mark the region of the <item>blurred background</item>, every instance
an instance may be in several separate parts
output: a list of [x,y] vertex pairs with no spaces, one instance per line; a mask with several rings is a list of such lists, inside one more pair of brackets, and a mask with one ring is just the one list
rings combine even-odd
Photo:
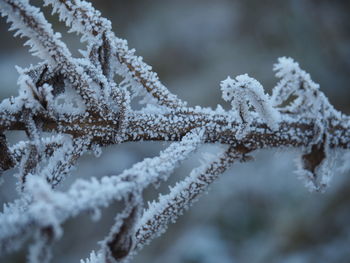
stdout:
[[[350,115],[350,0],[265,0],[222,0],[210,1],[180,0],[176,1],[164,0],[143,1],[100,0],[92,2],[112,23],[117,36],[127,39],[131,48],[135,48],[148,64],[152,65],[162,81],[171,91],[192,105],[214,106],[221,104],[228,108],[221,98],[219,82],[227,77],[246,73],[260,81],[269,93],[276,82],[271,68],[279,56],[291,56],[311,75],[338,110]],[[224,263],[234,262],[251,263],[274,262],[296,263],[313,262],[345,263],[350,262],[350,173],[341,173],[338,169],[340,162],[335,165],[332,185],[323,193],[309,193],[294,173],[294,160],[299,154],[294,150],[285,149],[277,151],[267,150],[254,153],[255,162],[234,165],[177,223],[170,226],[167,232],[148,246],[135,258],[134,262],[177,263]],[[119,208],[118,204],[103,211],[103,218],[96,223],[86,215],[82,215],[67,222],[64,226],[65,236],[55,246],[54,262],[76,262],[87,257],[92,249],[98,249],[97,241],[101,240],[107,233]],[[80,160],[78,168],[61,187],[62,191],[78,177],[86,178],[118,173],[143,158],[157,155],[167,144],[147,142],[126,144],[105,149],[99,159],[89,154]],[[23,46],[23,40],[12,36],[4,19],[0,19],[0,99],[17,94],[15,64],[24,67],[39,60],[28,54],[28,48]],[[206,146],[195,156],[178,169],[169,182],[173,184],[188,174],[191,169],[197,165],[201,152],[215,152],[217,146]],[[0,193],[0,204],[11,201],[16,197],[14,171],[6,173]],[[77,50],[84,47],[75,35],[65,33],[66,29],[54,16],[49,18],[71,48],[73,53],[78,56]],[[19,253],[0,257],[1,262],[25,262],[26,249]],[[158,190],[150,189],[145,193],[147,199],[154,199]],[[159,188],[161,192],[167,193],[167,186]],[[12,136],[14,141],[21,133]],[[47,14],[51,9],[45,8]],[[41,4],[37,0],[33,4]]]

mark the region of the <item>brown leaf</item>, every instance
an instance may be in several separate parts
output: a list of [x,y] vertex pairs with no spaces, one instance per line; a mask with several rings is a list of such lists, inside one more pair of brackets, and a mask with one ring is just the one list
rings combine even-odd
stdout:
[[325,148],[324,142],[321,143],[312,145],[311,150],[310,152],[303,155],[302,156],[303,168],[311,172],[316,176],[316,169],[322,162],[326,157]]

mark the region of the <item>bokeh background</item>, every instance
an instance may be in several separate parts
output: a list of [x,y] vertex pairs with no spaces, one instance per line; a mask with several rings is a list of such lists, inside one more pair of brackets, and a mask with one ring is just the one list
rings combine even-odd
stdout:
[[[210,1],[180,0],[176,1],[164,0],[143,1],[100,0],[91,2],[113,23],[113,28],[118,36],[127,39],[129,43],[159,75],[163,83],[172,91],[191,105],[214,106],[221,104],[228,108],[221,98],[219,82],[227,77],[245,73],[259,80],[269,92],[276,82],[271,68],[279,56],[292,56],[319,84],[336,108],[350,114],[350,0],[265,0],[222,0]],[[219,181],[174,225],[170,226],[166,234],[154,241],[135,258],[134,262],[177,263],[224,263],[234,262],[251,263],[274,262],[297,263],[322,262],[333,263],[350,262],[350,173],[340,173],[341,161],[334,166],[334,178],[330,187],[325,193],[309,193],[294,173],[295,168],[294,161],[298,154],[296,150],[286,149],[276,151],[268,150],[255,153],[255,162],[236,165],[221,177]],[[97,242],[106,235],[120,206],[116,205],[103,211],[102,219],[94,223],[88,215],[82,215],[67,222],[64,226],[65,236],[55,247],[54,262],[76,262],[87,257],[92,249],[98,249]],[[78,177],[86,178],[115,174],[146,157],[155,156],[167,143],[131,143],[105,149],[99,159],[89,154],[79,161],[78,170],[61,186],[62,191]],[[28,48],[22,46],[24,41],[18,38],[13,38],[4,19],[0,20],[0,99],[17,94],[15,64],[24,67],[39,60],[27,54]],[[1,205],[16,198],[14,171],[6,172],[0,193]],[[61,32],[74,53],[78,56],[77,50],[84,47],[75,35],[66,34],[66,28],[54,17],[50,17],[56,30]],[[177,170],[169,184],[173,184],[184,177],[198,163],[199,153]],[[0,257],[1,262],[25,262],[26,249],[19,253]],[[148,200],[157,197],[155,190],[151,189],[144,194]],[[200,152],[215,152],[217,146],[205,146]],[[23,135],[18,133],[10,135],[13,142]],[[161,187],[160,192],[167,193],[167,187]],[[344,154],[338,153],[340,159]],[[37,0],[33,4],[41,4]]]

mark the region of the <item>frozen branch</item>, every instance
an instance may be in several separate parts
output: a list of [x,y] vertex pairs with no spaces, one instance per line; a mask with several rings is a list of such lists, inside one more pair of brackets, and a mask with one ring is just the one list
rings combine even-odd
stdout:
[[25,43],[30,46],[32,53],[54,65],[59,65],[62,72],[69,80],[89,106],[99,105],[97,102],[97,95],[90,87],[88,78],[81,67],[74,61],[70,52],[64,43],[59,39],[61,34],[54,33],[50,24],[46,20],[38,8],[31,6],[27,0],[0,0],[0,6],[3,15],[8,15],[8,21],[12,23],[11,30],[17,30],[16,35],[24,36],[30,39]]
[[136,232],[136,249],[139,250],[146,244],[148,244],[151,240],[165,232],[169,223],[175,223],[178,217],[195,202],[200,195],[206,192],[211,184],[217,179],[219,175],[226,171],[236,159],[241,160],[243,159],[245,154],[251,150],[247,149],[243,152],[243,156],[241,152],[237,152],[233,147],[228,147],[230,148],[217,157],[211,159],[214,160],[205,160],[205,164],[193,170],[189,176],[186,179],[170,189],[170,193],[166,195],[160,195],[158,202],[150,203],[148,208],[144,213],[138,224],[138,228]]
[[[79,0],[61,0],[59,1],[45,0],[45,3],[53,5],[53,11],[59,13],[60,19],[65,21],[66,25],[70,27],[72,32],[76,32],[82,36],[82,40],[90,43],[89,49],[87,53],[90,59],[94,60],[98,59],[102,69],[106,72],[110,72],[113,67],[114,60],[120,64],[114,66],[119,74],[125,78],[127,82],[131,82],[136,81],[162,105],[173,109],[177,109],[186,106],[186,103],[177,98],[177,96],[171,93],[160,81],[156,73],[152,71],[152,67],[143,62],[143,58],[135,55],[135,50],[128,48],[127,41],[116,37],[111,30],[111,22],[101,16],[100,12],[96,10],[87,2]],[[104,73],[108,75],[112,73]]]
[[[50,227],[45,222],[43,226],[43,217],[47,218],[49,212],[56,229],[66,220],[83,212],[98,210],[99,208],[108,206],[111,202],[119,200],[126,199],[130,193],[140,192],[145,188],[151,184],[155,184],[166,180],[179,163],[187,158],[189,154],[195,150],[201,144],[203,133],[199,131],[194,131],[183,138],[181,142],[172,144],[157,157],[152,158],[147,158],[141,162],[136,164],[131,168],[124,171],[122,174],[108,177],[104,177],[100,180],[79,180],[74,183],[66,193],[54,191],[48,183],[40,178],[31,175],[29,184],[25,190],[31,194],[38,197],[35,202],[31,201],[27,204],[19,206],[11,206],[11,209],[6,209],[3,214],[0,214],[0,244],[7,244],[11,240],[22,239],[29,236],[28,234],[43,227]],[[45,214],[40,208],[47,210]],[[5,250],[11,250],[7,245]]]
[[[310,190],[323,191],[331,179],[335,152],[341,149],[350,150],[350,118],[334,109],[319,87],[299,65],[290,58],[280,58],[274,69],[279,80],[270,98],[258,81],[244,74],[221,82],[223,99],[231,103],[232,108],[226,111],[219,107],[215,110],[198,106],[191,108],[169,91],[160,81],[156,73],[122,40],[113,34],[111,23],[87,2],[80,0],[44,0],[70,29],[80,35],[87,47],[81,58],[73,58],[71,53],[39,9],[29,4],[28,0],[0,0],[0,9],[18,35],[26,37],[32,53],[43,60],[38,64],[24,69],[18,68],[19,95],[3,100],[0,104],[0,173],[18,167],[19,187],[19,199],[5,206],[0,216],[0,252],[16,251],[32,238],[28,259],[30,263],[47,262],[51,259],[51,248],[62,235],[62,225],[65,221],[82,213],[94,211],[97,215],[100,209],[118,201],[124,202],[124,208],[116,215],[114,224],[102,242],[100,250],[92,253],[86,262],[119,262],[127,260],[147,243],[164,232],[169,224],[177,219],[235,160],[244,161],[250,159],[246,154],[258,149],[277,148],[295,148],[301,151],[297,171],[305,180]],[[76,180],[66,192],[58,191],[55,187],[69,174],[79,158],[87,152],[101,153],[101,148],[110,145],[141,141],[173,142],[155,158],[147,158],[118,175],[105,176],[100,179],[90,178]],[[161,196],[142,213],[143,202],[142,193],[147,187],[166,181],[177,166],[186,159],[203,143],[221,144],[228,149],[194,170],[183,180],[170,189],[170,193]],[[27,139],[8,145],[6,134],[19,130],[25,132]],[[152,98],[152,103],[137,111],[132,108],[131,100],[135,95],[142,96],[144,102]],[[116,75],[123,77],[120,82],[115,80]]]

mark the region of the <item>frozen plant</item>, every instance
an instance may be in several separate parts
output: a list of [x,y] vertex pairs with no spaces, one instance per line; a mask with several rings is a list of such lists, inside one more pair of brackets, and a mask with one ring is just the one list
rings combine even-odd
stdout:
[[250,109],[252,106],[258,114],[265,122],[271,130],[276,130],[278,127],[278,121],[279,115],[278,111],[274,108],[270,102],[269,96],[265,94],[262,86],[256,79],[251,78],[247,74],[243,75],[239,75],[233,80],[229,77],[225,80],[221,82],[221,89],[223,94],[222,96],[225,101],[230,101],[233,109],[239,116],[241,120],[242,124],[242,135],[237,134],[238,138],[241,139],[249,129],[253,120],[252,112]]
[[[119,38],[111,31],[111,23],[87,2],[80,0],[44,0],[70,29],[78,34],[86,45],[86,50],[81,52],[81,57],[75,58],[48,22],[39,8],[33,6],[26,0],[0,0],[0,11],[7,19],[16,35],[27,38],[31,53],[42,60],[39,64],[23,69],[18,68],[19,96],[3,100],[0,105],[0,172],[17,168],[17,190],[20,198],[5,205],[0,217],[0,253],[13,252],[22,247],[26,241],[30,240],[28,262],[49,262],[52,256],[51,249],[54,244],[63,234],[62,225],[65,221],[82,213],[94,211],[98,220],[99,210],[117,201],[124,202],[124,208],[115,216],[115,222],[110,231],[100,243],[99,251],[93,251],[88,259],[81,262],[126,262],[146,244],[164,232],[169,223],[173,222],[224,172],[236,161],[247,161],[251,159],[247,154],[258,149],[273,148],[298,148],[301,152],[297,172],[306,179],[307,186],[312,190],[321,191],[327,186],[331,177],[331,152],[350,149],[349,117],[335,110],[310,76],[290,58],[280,58],[274,68],[280,80],[270,97],[258,81],[245,74],[220,82],[224,100],[231,102],[232,110],[190,107],[165,87],[151,67],[135,54],[135,50],[129,49],[126,41]],[[80,157],[88,152],[93,152],[98,157],[105,146],[138,141],[168,141],[172,143],[156,157],[145,159],[118,175],[104,176],[100,179],[90,178],[76,180],[67,191],[59,191],[55,188],[69,175]],[[208,157],[200,167],[196,168],[182,181],[171,187],[168,194],[161,195],[144,209],[143,192],[145,188],[165,182],[176,167],[202,145],[215,143],[222,145],[222,154]],[[11,132],[17,130],[25,131],[28,139],[9,146],[6,136]],[[143,97],[144,108],[136,111],[131,106],[131,102],[136,96]]]

